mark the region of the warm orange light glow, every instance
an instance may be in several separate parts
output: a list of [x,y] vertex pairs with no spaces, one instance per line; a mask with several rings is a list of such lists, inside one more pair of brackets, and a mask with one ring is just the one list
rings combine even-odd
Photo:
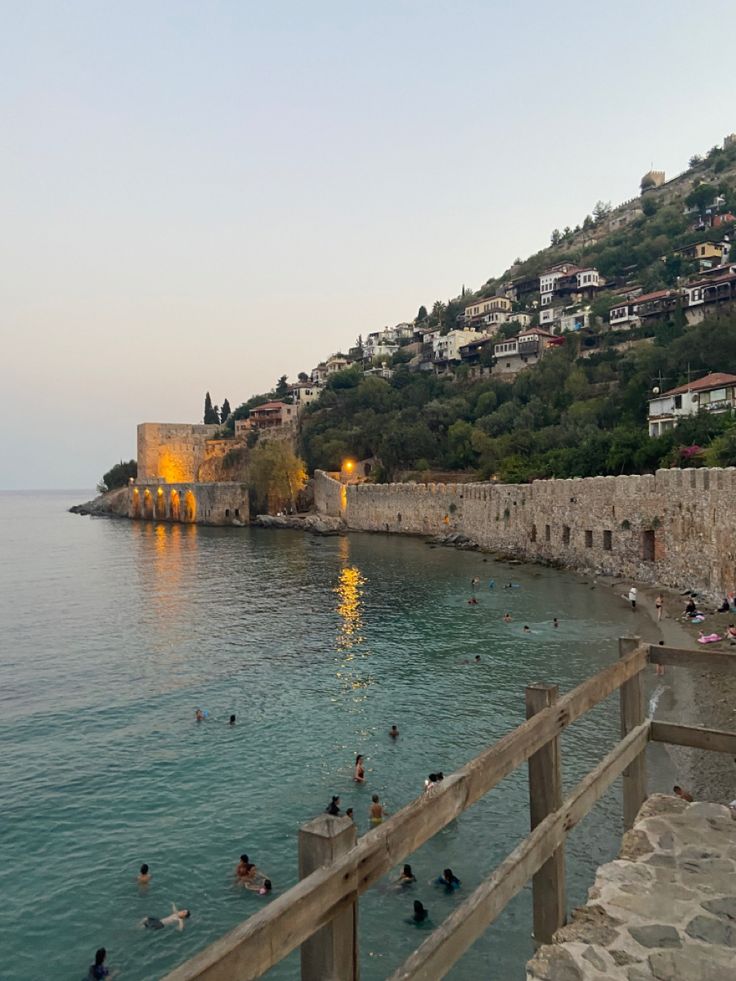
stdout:
[[352,472],[355,466],[355,461],[348,459],[343,462],[343,470],[349,473]]
[[340,649],[346,650],[363,641],[360,632],[362,625],[362,587],[365,581],[357,567],[346,567],[341,570],[338,585],[334,588],[339,600],[337,611],[341,618],[341,628],[339,640]]
[[182,457],[177,453],[170,449],[164,449],[159,454],[157,468],[159,476],[167,483],[184,483],[189,482],[195,479],[195,475],[191,473],[189,468]]
[[159,496],[163,496],[163,491],[161,487],[159,487],[157,491],[157,495]]

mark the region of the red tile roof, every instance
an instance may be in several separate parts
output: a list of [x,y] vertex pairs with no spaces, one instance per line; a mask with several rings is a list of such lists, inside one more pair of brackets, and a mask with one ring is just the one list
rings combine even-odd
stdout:
[[636,305],[647,302],[668,297],[675,294],[675,291],[671,290],[661,290],[639,296],[634,298],[631,302]]
[[661,394],[658,398],[690,392],[697,392],[720,388],[729,385],[736,384],[736,375],[720,372],[711,373],[698,380],[679,386]]
[[262,410],[280,410],[286,407],[286,403],[279,401],[272,401],[258,405],[251,410],[251,415]]

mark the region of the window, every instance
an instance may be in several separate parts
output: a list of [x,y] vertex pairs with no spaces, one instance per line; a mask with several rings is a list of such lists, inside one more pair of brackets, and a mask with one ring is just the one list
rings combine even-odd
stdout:
[[593,544],[593,534],[592,530],[585,530],[585,544],[586,548],[592,548]]
[[682,407],[682,396],[680,395],[676,395],[673,400],[674,404],[674,408],[677,409],[681,409]]
[[545,540],[546,542],[550,542],[551,538],[551,527],[548,523],[545,526]]
[[234,514],[235,512],[235,517],[239,517],[240,515],[240,513],[239,508],[236,508]]
[[609,530],[603,530],[603,549],[607,551],[612,551],[612,532]]
[[570,541],[570,527],[565,525],[562,531],[562,543],[565,545],[569,545]]
[[225,509],[225,517],[229,517],[230,515],[230,509]]
[[530,539],[532,543],[536,542],[537,538],[537,529],[536,524],[532,524]]

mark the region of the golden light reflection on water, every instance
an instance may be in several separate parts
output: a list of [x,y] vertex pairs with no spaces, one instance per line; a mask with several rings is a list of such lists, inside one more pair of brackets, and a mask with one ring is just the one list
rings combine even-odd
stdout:
[[[347,564],[349,560],[349,544],[347,539],[342,539],[340,545],[340,557],[346,563],[341,570],[334,591],[338,600],[336,610],[340,618],[339,632],[336,641],[337,650],[341,656],[340,665],[336,673],[343,691],[357,693],[369,688],[373,683],[373,678],[369,675],[358,674],[356,670],[360,661],[369,655],[364,646],[363,625],[364,587],[366,581],[357,566]],[[355,696],[355,701],[363,701],[365,694]]]

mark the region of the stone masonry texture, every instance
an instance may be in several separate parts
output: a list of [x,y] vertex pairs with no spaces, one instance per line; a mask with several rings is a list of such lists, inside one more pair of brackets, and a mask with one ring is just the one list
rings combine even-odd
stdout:
[[528,485],[476,484],[352,484],[345,487],[320,470],[315,474],[315,500],[319,511],[341,516],[348,529],[436,536],[461,534],[484,549],[525,560],[546,562],[593,573],[682,588],[695,588],[715,598],[736,587],[736,468],[661,470],[649,475],[536,481]]
[[542,946],[527,966],[527,981],[736,981],[736,825],[727,806],[708,803],[688,804],[676,797],[654,795],[644,803],[633,829],[624,836],[619,858],[599,868],[587,905],[574,911],[569,923],[556,932],[553,944]]

